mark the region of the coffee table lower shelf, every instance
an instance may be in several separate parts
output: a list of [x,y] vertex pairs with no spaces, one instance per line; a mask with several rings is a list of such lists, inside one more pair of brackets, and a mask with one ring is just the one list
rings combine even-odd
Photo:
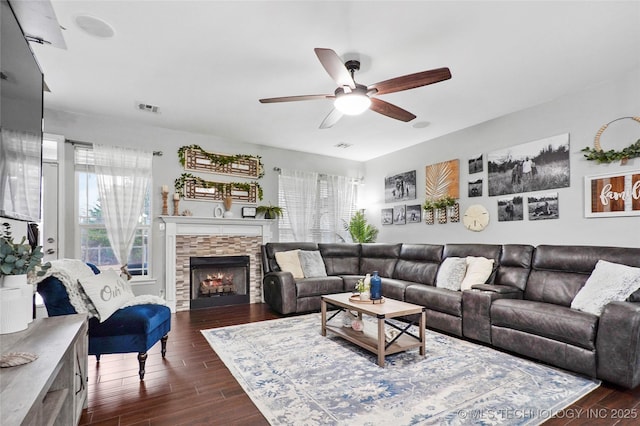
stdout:
[[[377,335],[366,330],[362,331],[356,331],[351,328],[330,325],[326,325],[326,330],[331,332],[360,347],[376,354],[378,353],[378,340]],[[401,335],[395,342],[384,349],[384,356],[389,355],[408,350],[421,347],[422,343],[409,336]]]

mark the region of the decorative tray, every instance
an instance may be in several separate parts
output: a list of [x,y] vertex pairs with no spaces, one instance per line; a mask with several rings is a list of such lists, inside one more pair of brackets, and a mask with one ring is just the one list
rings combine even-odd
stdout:
[[349,297],[349,301],[354,303],[371,304],[381,304],[385,302],[384,296],[380,299],[376,300],[370,300],[372,299],[366,300],[361,300],[359,294],[355,294]]

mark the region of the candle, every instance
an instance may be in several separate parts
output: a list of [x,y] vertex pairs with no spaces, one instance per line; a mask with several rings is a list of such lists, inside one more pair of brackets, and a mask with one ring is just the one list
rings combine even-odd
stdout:
[[180,197],[178,193],[174,193],[173,198],[175,200],[179,200]]
[[169,189],[168,190],[168,185],[162,185],[162,192],[164,193],[168,193]]

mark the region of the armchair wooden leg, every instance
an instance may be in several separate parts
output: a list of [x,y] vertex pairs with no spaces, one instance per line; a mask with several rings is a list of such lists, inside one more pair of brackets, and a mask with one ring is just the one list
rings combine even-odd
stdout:
[[165,358],[166,353],[166,349],[168,337],[168,334],[161,338],[161,350],[162,358]]
[[145,365],[147,357],[148,356],[146,352],[142,352],[138,354],[139,368],[139,374],[140,380],[144,380],[145,369]]

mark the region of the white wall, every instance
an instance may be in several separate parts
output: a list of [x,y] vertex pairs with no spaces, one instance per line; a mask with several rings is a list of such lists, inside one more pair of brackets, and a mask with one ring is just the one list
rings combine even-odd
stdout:
[[[182,146],[196,144],[209,151],[230,154],[247,154],[261,156],[265,169],[265,176],[258,181],[264,191],[264,199],[257,205],[270,203],[277,204],[278,179],[273,167],[315,171],[323,173],[359,177],[364,175],[364,163],[267,147],[259,145],[226,140],[214,136],[190,133],[149,126],[141,126],[108,118],[45,109],[45,132],[62,135],[68,139],[97,143],[140,148],[145,150],[162,151],[163,155],[153,159],[153,203],[152,212],[154,216],[152,238],[153,262],[153,274],[157,281],[136,292],[159,293],[164,287],[164,248],[163,234],[159,229],[159,216],[162,210],[161,185],[168,185],[170,189],[169,214],[173,213],[172,199],[174,180],[180,176],[184,171],[178,160],[177,151]],[[66,144],[65,161],[65,177],[67,198],[63,201],[66,207],[64,245],[66,257],[75,257],[74,200],[73,150],[71,144]],[[221,204],[209,202],[180,200],[180,212],[188,208],[196,216],[213,217],[214,207]],[[215,175],[211,175],[211,180],[241,181],[244,179]],[[234,203],[232,210],[237,218],[241,217],[242,204]],[[205,179],[207,175],[197,174]]]
[[[613,80],[574,94],[569,94],[541,105],[505,116],[366,162],[366,197],[368,201],[367,218],[380,229],[378,242],[469,243],[578,244],[640,247],[640,216],[611,218],[584,218],[584,176],[640,170],[640,158],[632,159],[624,167],[618,163],[599,165],[584,159],[580,150],[587,146],[592,147],[595,134],[603,124],[620,117],[640,116],[640,70],[636,69]],[[497,197],[487,197],[486,154],[484,173],[471,175],[473,180],[482,175],[484,182],[483,197],[468,198],[467,185],[469,178],[467,160],[479,154],[564,133],[570,133],[570,187],[557,189],[559,200],[559,219],[528,221],[526,211],[524,221],[497,222]],[[421,204],[425,199],[425,166],[453,159],[460,159],[460,199],[461,215],[470,204],[482,204],[490,211],[491,219],[489,226],[480,233],[467,231],[461,223],[433,224],[380,225],[380,209],[394,206],[384,203],[384,177],[412,170],[417,170],[417,200],[398,203]],[[604,149],[621,149],[640,139],[640,124],[631,120],[622,120],[610,126],[603,134],[601,140]]]

